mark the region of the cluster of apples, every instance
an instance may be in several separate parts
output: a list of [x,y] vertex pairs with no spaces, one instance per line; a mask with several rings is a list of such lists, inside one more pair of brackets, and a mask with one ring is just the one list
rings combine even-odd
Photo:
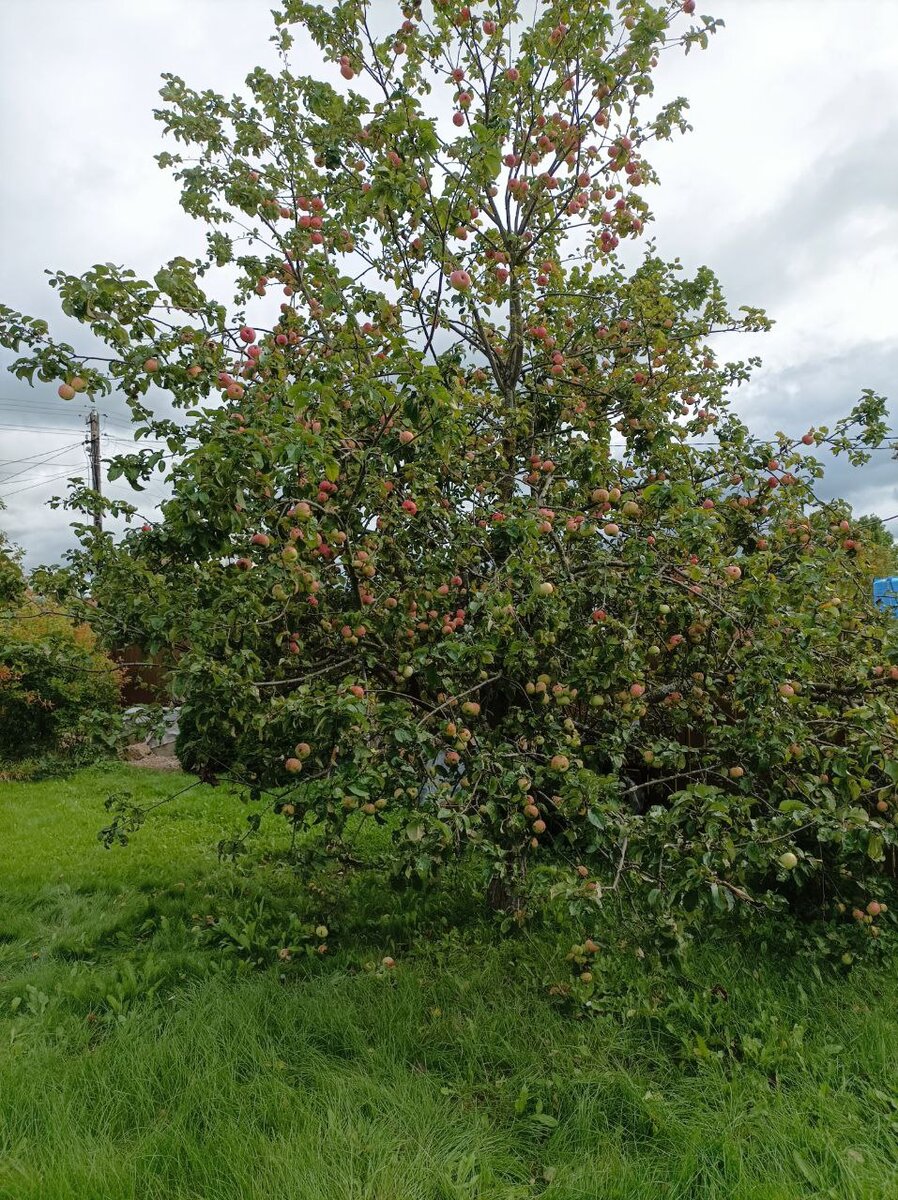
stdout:
[[[851,916],[856,923],[867,927],[867,931],[871,937],[876,938],[880,937],[880,927],[875,924],[876,919],[887,914],[889,910],[887,903],[874,899],[868,902],[865,907],[855,906],[851,911]],[[846,905],[839,903],[836,911],[846,912]]]
[[57,390],[59,395],[63,400],[70,401],[78,394],[86,390],[87,384],[83,377],[75,374],[59,385]]
[[296,745],[293,755],[285,759],[284,766],[286,771],[291,774],[298,774],[303,768],[303,763],[312,754],[312,748],[307,742],[301,742]]
[[535,849],[539,846],[539,837],[546,832],[547,826],[546,822],[543,818],[535,797],[530,790],[532,783],[530,778],[523,776],[518,779],[517,784],[519,790],[522,794],[522,814],[529,824],[531,832],[530,846]]

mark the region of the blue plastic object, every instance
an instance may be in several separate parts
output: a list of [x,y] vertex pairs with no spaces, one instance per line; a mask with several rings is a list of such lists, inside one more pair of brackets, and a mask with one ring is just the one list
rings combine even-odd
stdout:
[[875,604],[881,608],[889,610],[898,617],[898,575],[874,580],[873,585],[873,597]]

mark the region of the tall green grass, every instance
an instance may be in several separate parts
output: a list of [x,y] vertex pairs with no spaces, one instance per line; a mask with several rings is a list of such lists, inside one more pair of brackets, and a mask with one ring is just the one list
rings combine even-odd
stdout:
[[[804,1197],[883,1200],[898,1195],[898,973],[886,967],[830,976],[753,946],[710,945],[697,953],[675,985],[662,980],[652,1013],[611,1005],[607,1014],[583,1021],[557,1007],[545,983],[564,969],[564,949],[549,937],[523,933],[503,938],[472,916],[457,929],[412,941],[389,915],[405,898],[379,896],[381,919],[368,924],[337,908],[327,950],[258,972],[209,941],[221,924],[245,911],[314,904],[302,882],[276,866],[247,874],[217,861],[214,845],[245,823],[241,802],[223,789],[196,788],[162,809],[128,846],[107,851],[95,840],[106,793],[127,788],[147,799],[176,791],[183,779],[118,767],[40,784],[0,784],[0,1197],[12,1200],[501,1200],[793,1200]],[[385,953],[397,958],[395,970],[379,965]]]

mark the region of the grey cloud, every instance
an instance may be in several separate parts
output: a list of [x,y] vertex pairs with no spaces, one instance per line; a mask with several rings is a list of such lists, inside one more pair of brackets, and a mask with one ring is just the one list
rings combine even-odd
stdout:
[[810,287],[829,262],[857,251],[857,233],[845,234],[849,218],[885,213],[898,222],[898,176],[894,148],[898,141],[898,121],[894,121],[868,138],[854,142],[836,152],[822,154],[810,170],[774,208],[760,207],[750,220],[739,224],[715,247],[711,258],[701,240],[701,224],[674,230],[663,227],[657,230],[659,248],[664,255],[678,255],[693,266],[707,261],[737,302],[765,306],[773,296],[780,305],[799,289]]
[[[738,409],[753,431],[766,436],[780,430],[797,435],[810,426],[834,426],[837,420],[849,413],[865,387],[885,396],[898,391],[898,346],[872,343],[815,360],[803,361],[778,371],[760,371],[739,397]],[[898,463],[889,449],[872,450],[870,463],[854,468],[845,456],[836,457],[816,450],[812,451],[826,466],[826,475],[819,487],[820,497],[828,499],[839,496],[847,500],[857,513],[872,512],[882,517],[898,514]],[[897,522],[893,531],[898,534]]]

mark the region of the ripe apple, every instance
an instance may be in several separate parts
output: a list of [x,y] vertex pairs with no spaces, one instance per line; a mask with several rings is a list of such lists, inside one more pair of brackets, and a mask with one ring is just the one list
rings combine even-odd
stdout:
[[299,773],[302,769],[302,763],[297,757],[290,757],[285,760],[284,767],[290,773]]
[[570,765],[568,757],[562,754],[556,754],[551,759],[549,765],[552,770],[563,772],[567,771]]
[[158,360],[155,358],[148,358],[143,365],[144,370],[148,373],[153,373],[157,372],[159,367]]
[[270,544],[270,538],[265,533],[257,532],[251,537],[251,544],[266,547]]
[[461,706],[461,710],[465,715],[474,716],[480,715],[481,707],[478,701],[465,701]]
[[547,827],[545,822],[541,818],[534,821],[531,826],[533,833],[539,835],[545,832]]
[[449,278],[450,285],[457,290],[462,291],[466,291],[470,289],[472,282],[471,277],[468,272],[460,269],[456,269],[451,272]]
[[637,682],[630,685],[629,689],[629,693],[632,697],[637,699],[643,696],[645,692],[645,686],[642,684]]
[[62,383],[58,389],[58,395],[64,400],[68,401],[74,398],[76,394],[74,387],[67,383]]

